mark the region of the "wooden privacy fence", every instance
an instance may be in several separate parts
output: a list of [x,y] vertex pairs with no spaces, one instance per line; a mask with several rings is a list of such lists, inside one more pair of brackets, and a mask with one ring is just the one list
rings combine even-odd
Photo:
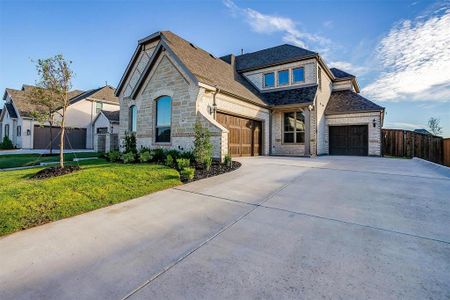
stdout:
[[444,164],[444,158],[449,155],[450,147],[447,142],[447,146],[446,151],[444,145],[444,139],[441,137],[419,133],[407,130],[389,129],[382,129],[382,138],[383,146],[382,144],[383,156],[407,157],[408,158],[417,157],[440,164]]
[[443,164],[450,167],[450,138],[447,138],[443,140]]

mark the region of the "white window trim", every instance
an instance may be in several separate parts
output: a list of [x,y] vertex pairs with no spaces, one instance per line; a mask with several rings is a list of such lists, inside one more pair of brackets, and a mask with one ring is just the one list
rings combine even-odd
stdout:
[[[277,72],[273,71],[269,71],[271,72],[267,72],[263,73],[262,80],[262,84],[263,88],[269,89],[272,88],[276,88],[277,86],[277,75],[276,77]],[[265,75],[269,75],[267,74],[273,74],[274,76],[274,82],[273,86],[266,86],[265,81]]]
[[[287,69],[278,70],[277,73],[277,87],[286,86],[292,85],[291,84],[291,69],[289,68],[285,68]],[[287,83],[283,84],[280,84],[279,79],[279,73],[281,72],[285,72],[286,70],[288,75],[288,79]]]
[[[300,67],[295,67],[291,68],[292,77],[291,75],[292,80],[291,84],[293,85],[301,83],[305,83],[306,79],[305,72],[305,67],[303,66],[298,66]],[[294,78],[294,69],[303,69],[303,80],[295,81]]]

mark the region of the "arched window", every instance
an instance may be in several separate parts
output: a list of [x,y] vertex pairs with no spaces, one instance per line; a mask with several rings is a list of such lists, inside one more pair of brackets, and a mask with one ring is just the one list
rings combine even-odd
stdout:
[[171,97],[167,96],[162,96],[156,100],[156,137],[155,141],[161,143],[169,143],[171,136],[171,119],[172,101]]
[[8,137],[9,137],[9,127],[10,129],[9,124],[6,124],[5,127],[5,136]]
[[130,132],[136,132],[137,124],[137,108],[135,105],[131,105],[129,109],[129,128],[128,128]]

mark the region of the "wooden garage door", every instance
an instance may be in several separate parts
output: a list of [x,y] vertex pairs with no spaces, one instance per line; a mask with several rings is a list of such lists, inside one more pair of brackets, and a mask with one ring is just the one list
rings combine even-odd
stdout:
[[[33,149],[50,149],[50,142],[53,149],[59,149],[60,141],[60,127],[52,127],[52,137],[53,141],[51,143],[50,132],[50,127],[46,126],[42,127],[38,125],[34,125]],[[66,149],[86,149],[86,128],[66,128],[65,132],[64,147]]]
[[353,125],[351,126],[329,126],[329,132],[330,154],[333,155],[343,155],[368,156],[368,125]]
[[261,143],[262,139],[262,123],[258,121],[222,113],[217,113],[216,120],[222,125],[229,130],[229,139],[228,137],[230,155],[235,156],[252,156],[261,155],[262,147]]

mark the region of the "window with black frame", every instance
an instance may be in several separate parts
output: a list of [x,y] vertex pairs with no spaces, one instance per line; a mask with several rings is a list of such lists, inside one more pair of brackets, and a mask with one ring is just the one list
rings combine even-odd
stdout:
[[167,96],[162,96],[156,100],[156,137],[155,141],[158,143],[170,143],[171,135],[171,117],[172,101],[171,97]]
[[128,126],[129,132],[136,132],[137,124],[137,108],[135,105],[131,105],[129,109],[129,122]]
[[305,120],[303,112],[285,112],[284,115],[284,122],[283,143],[290,143],[295,144],[304,143],[305,139]]

